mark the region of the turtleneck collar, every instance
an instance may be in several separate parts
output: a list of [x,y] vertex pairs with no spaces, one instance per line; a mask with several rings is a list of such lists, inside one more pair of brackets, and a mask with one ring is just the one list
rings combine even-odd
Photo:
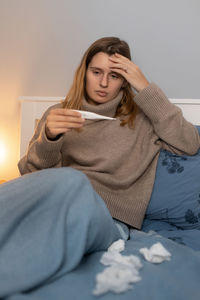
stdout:
[[105,103],[96,105],[94,104],[88,103],[88,102],[84,97],[82,104],[81,109],[87,111],[93,112],[98,114],[110,117],[112,117],[115,115],[116,111],[117,108],[122,98],[123,94],[123,93],[121,90],[118,95],[112,100]]

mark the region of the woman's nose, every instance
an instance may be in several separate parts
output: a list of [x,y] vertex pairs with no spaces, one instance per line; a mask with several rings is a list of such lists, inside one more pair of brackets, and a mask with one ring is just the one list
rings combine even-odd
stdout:
[[100,85],[103,87],[107,87],[108,85],[108,76],[105,74],[101,77],[100,81]]

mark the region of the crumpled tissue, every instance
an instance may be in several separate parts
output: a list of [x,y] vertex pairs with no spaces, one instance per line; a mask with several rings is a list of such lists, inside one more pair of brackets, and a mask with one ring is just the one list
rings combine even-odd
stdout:
[[136,256],[132,255],[126,256],[121,255],[120,252],[124,250],[125,241],[120,239],[112,244],[108,249],[108,251],[104,253],[100,261],[103,265],[109,266],[102,272],[96,275],[96,287],[92,294],[96,295],[100,295],[110,291],[116,293],[120,293],[132,288],[131,284],[139,281],[142,279],[139,275],[139,270],[142,266],[140,259]]
[[160,242],[158,242],[148,249],[149,248],[142,248],[138,251],[143,255],[146,260],[152,263],[160,263],[164,261],[170,261],[171,254],[168,252]]

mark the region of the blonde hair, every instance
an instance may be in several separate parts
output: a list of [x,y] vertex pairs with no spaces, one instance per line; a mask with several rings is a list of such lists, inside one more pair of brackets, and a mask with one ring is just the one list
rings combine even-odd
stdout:
[[[63,103],[63,108],[74,109],[81,109],[83,97],[87,98],[85,87],[85,77],[88,66],[92,59],[94,55],[100,52],[103,52],[109,55],[116,53],[118,53],[126,57],[131,60],[130,48],[126,42],[121,40],[116,37],[104,37],[94,42],[88,49],[83,56],[79,66],[76,71],[72,85]],[[136,115],[138,111],[138,107],[134,101],[134,94],[130,85],[127,81],[123,89],[123,94],[122,99],[116,111],[116,116],[128,116],[122,120],[120,125],[123,126],[127,124],[131,128],[133,128]]]

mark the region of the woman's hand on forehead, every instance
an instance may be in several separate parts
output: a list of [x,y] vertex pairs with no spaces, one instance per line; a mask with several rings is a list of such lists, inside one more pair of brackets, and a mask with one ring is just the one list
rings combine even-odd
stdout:
[[111,70],[123,76],[131,85],[137,92],[139,92],[149,85],[149,83],[147,79],[142,72],[139,67],[130,60],[127,58],[117,53],[115,53],[109,57],[109,59],[113,64],[113,66],[111,66]]

